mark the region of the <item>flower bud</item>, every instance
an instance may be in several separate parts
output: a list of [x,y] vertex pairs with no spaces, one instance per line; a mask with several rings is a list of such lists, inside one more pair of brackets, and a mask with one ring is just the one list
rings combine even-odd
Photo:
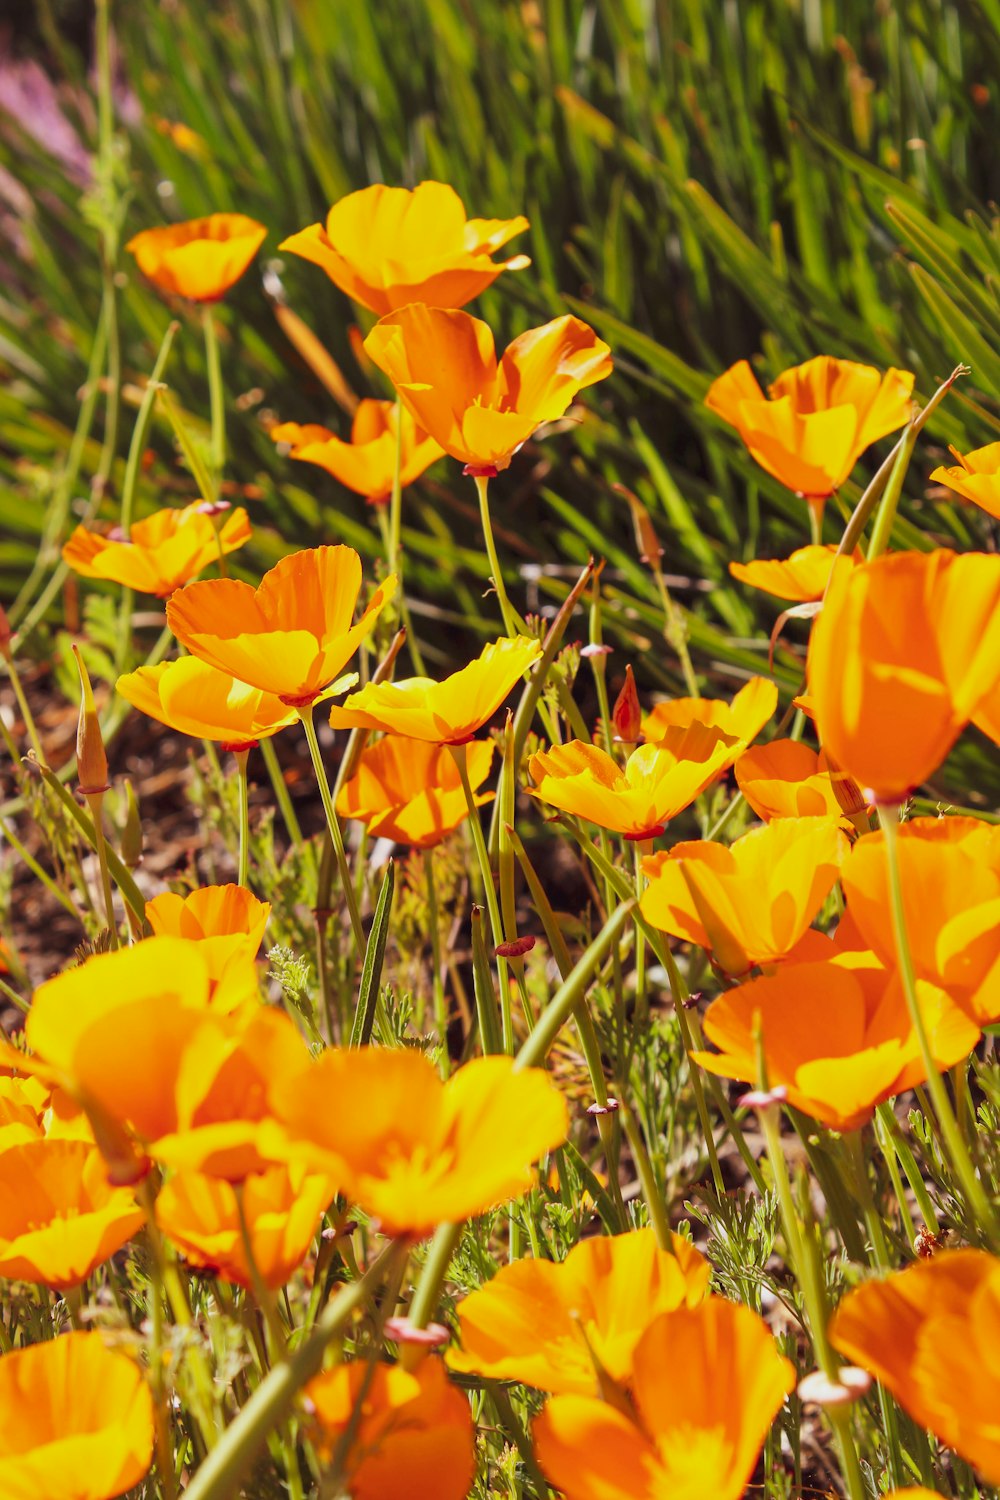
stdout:
[[77,646],[73,645],[72,649],[76,660],[81,686],[81,697],[76,744],[79,790],[85,796],[100,794],[108,790],[108,763],[88,671]]
[[631,665],[627,665],[625,682],[617,698],[612,711],[612,719],[617,739],[622,742],[633,744],[638,741],[641,730],[642,715]]
[[135,869],[141,862],[143,850],[143,834],[139,807],[131,781],[126,779],[125,783],[126,803],[126,813],[120,841],[120,854],[123,862],[129,870]]

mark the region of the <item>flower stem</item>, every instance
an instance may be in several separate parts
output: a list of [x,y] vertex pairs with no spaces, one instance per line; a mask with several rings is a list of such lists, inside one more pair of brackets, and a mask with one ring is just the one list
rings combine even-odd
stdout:
[[36,724],[27,699],[20,676],[12,655],[8,653],[5,658],[9,677],[22,718],[34,753],[40,764],[46,765],[45,757]]
[[976,1172],[960,1132],[940,1073],[933,1057],[917,993],[915,972],[908,938],[898,850],[898,820],[894,808],[878,807],[888,866],[892,920],[899,971],[908,1008],[927,1076],[927,1085],[939,1127],[952,1167],[965,1195],[967,1203],[980,1230],[995,1252],[1000,1247],[1000,1229],[994,1209]]
[[226,455],[225,409],[218,336],[211,304],[202,303],[201,312],[210,400],[211,428],[210,460],[215,488],[215,494],[203,497],[208,500],[215,499],[218,491]]
[[629,1108],[623,1102],[619,1108],[624,1130],[629,1144],[658,1245],[661,1250],[672,1251],[673,1243],[668,1219],[663,1199],[658,1189],[649,1155],[638,1123]]
[[488,499],[488,477],[476,474],[475,479],[479,500],[482,529],[493,582],[496,590],[505,628],[509,637],[514,639],[520,634],[517,618],[508,598],[494,539],[490,517]]
[[427,921],[432,957],[432,989],[435,1027],[440,1040],[442,1053],[442,1070],[445,1076],[450,1072],[447,1039],[448,1018],[447,1001],[441,974],[441,951],[438,906],[433,865],[433,851],[425,848],[422,852],[425,877],[428,916]]
[[298,713],[305,731],[315,775],[323,803],[327,824],[337,863],[343,895],[348,908],[354,939],[359,956],[364,954],[366,942],[351,878],[341,831],[320,750],[313,719],[313,705],[309,704],[299,708]]
[[96,851],[100,870],[106,920],[112,952],[120,946],[114,907],[113,893],[108,861],[107,847],[103,829],[102,813],[104,797],[104,792],[84,794],[93,823]]
[[235,751],[238,777],[239,823],[239,848],[238,885],[248,890],[249,830],[248,783],[247,768],[249,749]]
[[[489,913],[494,947],[498,947],[504,942],[504,933],[499,903],[482,826],[479,809],[476,805],[468,773],[466,745],[450,745],[450,747],[460,778],[468,810],[470,827],[483,881],[486,902]],[[503,1045],[506,1055],[513,1055],[514,1045],[509,966],[504,958],[498,956],[496,960],[501,1003]]]
[[296,847],[301,849],[303,842],[303,836],[271,737],[260,740],[260,749],[289,838]]

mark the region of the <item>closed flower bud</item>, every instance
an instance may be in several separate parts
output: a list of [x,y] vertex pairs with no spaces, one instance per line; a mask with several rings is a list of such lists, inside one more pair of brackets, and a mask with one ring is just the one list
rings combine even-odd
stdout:
[[79,786],[82,795],[89,796],[105,792],[108,787],[108,764],[88,670],[75,644],[72,649],[76,660],[81,686],[81,697],[76,744]]
[[612,710],[612,718],[617,738],[623,742],[633,744],[639,740],[642,720],[642,715],[631,665],[626,666],[626,679]]

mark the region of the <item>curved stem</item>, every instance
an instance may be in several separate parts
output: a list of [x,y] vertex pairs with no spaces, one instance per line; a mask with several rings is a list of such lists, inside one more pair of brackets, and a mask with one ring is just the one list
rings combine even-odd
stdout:
[[327,824],[337,863],[343,895],[348,908],[354,939],[359,955],[365,952],[365,936],[355,896],[341,831],[317,738],[313,717],[313,704],[298,708],[299,717],[305,731],[314,770],[324,808]]
[[508,636],[513,639],[520,635],[517,618],[508,598],[493,535],[488,502],[488,477],[476,474],[475,479],[479,500],[482,529],[493,582]]
[[[494,947],[499,947],[504,941],[504,931],[497,892],[494,882],[479,809],[476,805],[468,773],[466,745],[449,746],[458,770],[468,810],[470,827],[482,876],[486,902],[489,913]],[[509,1055],[513,1055],[514,1045],[509,966],[505,959],[499,956],[496,960],[501,1003],[504,1051]]]

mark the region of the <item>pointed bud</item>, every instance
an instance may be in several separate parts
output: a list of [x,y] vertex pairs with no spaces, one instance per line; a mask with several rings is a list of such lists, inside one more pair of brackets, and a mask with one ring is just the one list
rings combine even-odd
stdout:
[[612,710],[612,719],[617,740],[627,743],[636,743],[640,737],[642,715],[631,665],[626,666],[626,679]]
[[81,686],[81,698],[77,736],[77,764],[80,792],[86,796],[99,794],[108,790],[108,764],[88,670],[75,643],[72,648],[76,660]]
[[133,870],[141,863],[143,851],[143,834],[139,807],[131,781],[126,779],[125,783],[126,803],[126,813],[120,841],[120,854],[123,862],[129,870]]

